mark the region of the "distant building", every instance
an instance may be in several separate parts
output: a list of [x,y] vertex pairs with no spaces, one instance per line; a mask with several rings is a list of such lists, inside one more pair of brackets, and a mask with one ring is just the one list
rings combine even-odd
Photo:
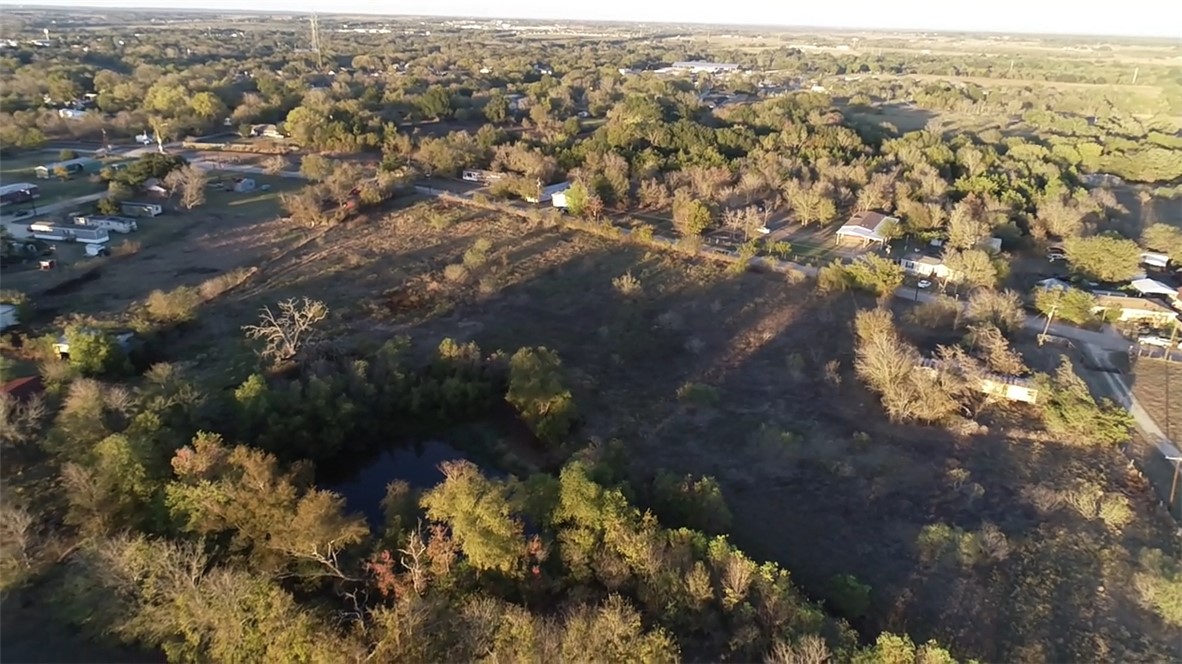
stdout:
[[84,118],[86,114],[85,110],[80,110],[72,108],[63,108],[58,110],[59,117],[70,120],[76,120]]
[[286,138],[285,134],[274,124],[257,124],[251,126],[251,137],[262,137],[276,139],[281,139]]
[[56,176],[58,168],[64,168],[70,177],[81,174],[87,175],[98,173],[102,167],[102,163],[96,159],[84,157],[37,166],[34,170],[37,178],[42,179],[49,179]]
[[684,61],[673,63],[671,68],[675,70],[687,70],[693,73],[719,73],[737,71],[740,69],[740,65],[732,63],[718,63],[703,61]]
[[858,241],[865,245],[871,243],[884,243],[887,239],[887,233],[891,227],[899,223],[898,219],[879,212],[869,211],[861,211],[856,214],[835,233],[839,242],[850,240]]
[[[978,391],[999,396],[1007,400],[1034,404],[1038,401],[1039,392],[1033,381],[1027,378],[988,373],[983,376],[976,387]],[[942,369],[941,363],[937,360],[932,358],[923,358],[919,364],[919,368],[924,369],[934,374]]]

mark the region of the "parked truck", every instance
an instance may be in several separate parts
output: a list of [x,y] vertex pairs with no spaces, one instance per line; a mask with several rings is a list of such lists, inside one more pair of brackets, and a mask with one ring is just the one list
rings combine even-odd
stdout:
[[89,215],[85,216],[76,216],[73,220],[76,225],[84,226],[94,228],[101,228],[106,230],[125,234],[138,230],[138,225],[136,220],[129,217],[97,215]]

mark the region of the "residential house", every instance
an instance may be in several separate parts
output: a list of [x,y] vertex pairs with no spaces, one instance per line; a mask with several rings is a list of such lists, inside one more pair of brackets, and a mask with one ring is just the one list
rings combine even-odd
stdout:
[[1133,280],[1129,286],[1138,292],[1143,296],[1156,295],[1163,295],[1171,299],[1177,298],[1178,293],[1176,289],[1156,280],[1148,278],[1141,278]]
[[96,159],[85,157],[80,157],[74,159],[37,166],[34,170],[37,178],[42,179],[49,179],[57,176],[57,170],[62,167],[70,177],[81,174],[86,175],[95,174],[101,171],[102,163]]
[[1152,299],[1124,296],[1112,294],[1098,295],[1092,312],[1099,314],[1110,312],[1118,322],[1141,322],[1156,325],[1165,325],[1178,321],[1178,313],[1161,303]]
[[887,240],[887,234],[890,228],[899,223],[899,219],[874,211],[861,211],[850,217],[852,218],[836,232],[838,242],[852,240],[865,245],[873,242],[881,244]]
[[944,281],[955,280],[959,278],[959,273],[949,268],[940,257],[913,253],[902,258],[899,263],[907,273],[917,276],[939,279]]

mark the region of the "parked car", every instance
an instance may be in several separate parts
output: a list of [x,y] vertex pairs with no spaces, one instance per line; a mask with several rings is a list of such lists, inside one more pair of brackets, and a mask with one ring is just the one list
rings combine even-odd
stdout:
[[1066,260],[1066,255],[1061,252],[1051,251],[1046,254],[1047,259],[1051,262],[1055,262],[1061,260]]
[[922,279],[917,282],[917,287],[920,289],[927,289],[932,286],[932,282],[926,279]]

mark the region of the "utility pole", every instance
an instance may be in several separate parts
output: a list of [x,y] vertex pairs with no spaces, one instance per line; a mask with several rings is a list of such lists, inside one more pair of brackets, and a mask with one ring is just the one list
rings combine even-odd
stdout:
[[1014,67],[1015,62],[1014,59],[1011,59],[1009,69],[1007,75],[1008,76],[1012,75],[1012,74]]
[[1135,67],[1135,69],[1134,74],[1132,80],[1132,84],[1134,85],[1136,84],[1139,73],[1139,67]]
[[1056,302],[1052,307],[1047,317],[1047,321],[1043,331],[1038,338],[1038,345],[1042,346],[1049,330],[1049,327],[1060,303]]

